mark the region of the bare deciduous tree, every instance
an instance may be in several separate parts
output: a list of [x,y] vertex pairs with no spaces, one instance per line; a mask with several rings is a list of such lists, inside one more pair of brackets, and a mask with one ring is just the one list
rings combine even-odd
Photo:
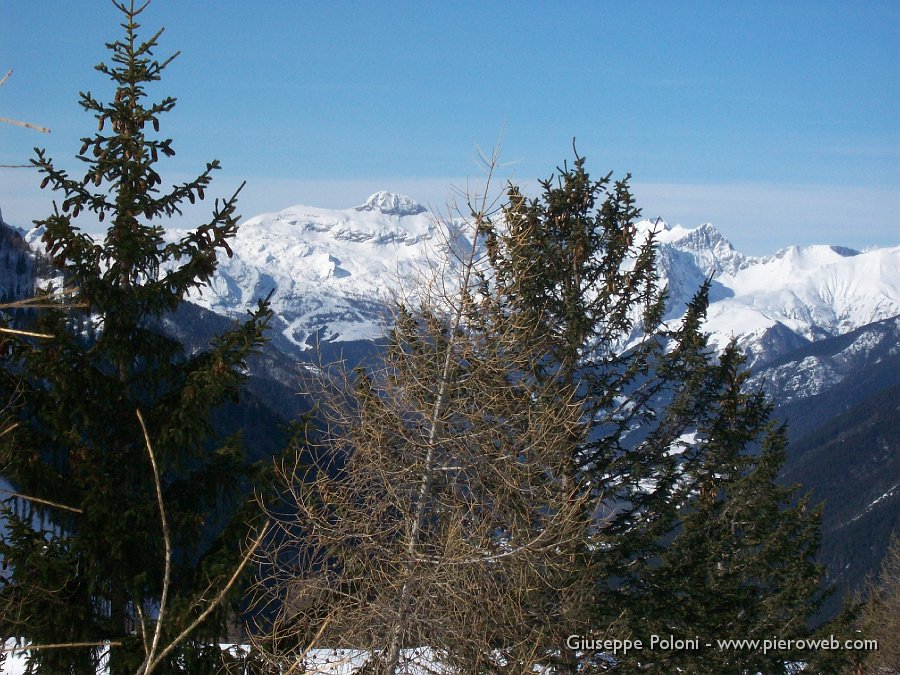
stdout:
[[[572,455],[571,441],[584,433],[582,410],[572,387],[555,378],[537,377],[535,371],[548,352],[547,336],[528,318],[499,305],[478,257],[477,238],[490,214],[484,197],[479,204],[468,203],[467,243],[447,246],[458,254],[418,289],[416,297],[400,303],[383,359],[372,370],[340,373],[326,385],[322,415],[324,428],[313,444],[313,466],[281,466],[282,502],[268,505],[280,529],[277,546],[267,554],[257,589],[257,644],[289,672],[302,672],[310,649],[339,648],[363,652],[373,673],[407,673],[417,658],[447,672],[526,672],[547,659],[569,627],[555,623],[561,614],[547,610],[547,597],[559,603],[574,593],[591,593],[590,566],[576,565],[563,553],[591,527],[586,493],[566,478]],[[459,279],[445,285],[447,269],[454,270]]]
[[894,536],[883,561],[879,577],[868,583],[868,599],[862,608],[860,620],[861,632],[853,637],[877,641],[877,648],[863,653],[862,666],[858,672],[869,674],[892,673],[900,673],[900,613],[900,537]]

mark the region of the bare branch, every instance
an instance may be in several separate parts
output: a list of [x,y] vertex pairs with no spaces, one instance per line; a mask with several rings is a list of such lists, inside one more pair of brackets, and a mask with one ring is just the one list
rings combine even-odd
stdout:
[[188,638],[191,633],[206,620],[209,615],[219,606],[236,582],[261,545],[270,526],[268,521],[261,529],[257,537],[245,553],[240,563],[226,584],[214,598],[210,600],[206,609],[198,615],[194,621],[169,643],[154,660],[148,662],[137,671],[139,675],[148,675],[181,643]]
[[52,308],[84,308],[88,307],[87,303],[82,302],[70,303],[66,304],[62,302],[68,297],[76,294],[81,290],[77,287],[67,287],[46,295],[39,295],[4,303],[0,303],[0,310],[5,309],[18,309],[22,308],[27,309]]
[[52,131],[48,128],[40,126],[27,122],[20,121],[4,117],[0,117],[0,122],[31,129],[43,133],[49,133]]
[[104,641],[102,642],[76,642],[38,645],[30,644],[26,646],[18,647],[6,647],[0,648],[0,653],[9,653],[31,651],[95,647],[118,647],[123,643],[116,641]]
[[150,649],[145,658],[146,670],[143,665],[137,672],[150,672],[149,664],[153,663],[164,623],[170,582],[171,564],[171,542],[169,528],[167,520],[159,472],[151,442],[142,414],[138,408],[136,415],[140,424],[144,438],[147,451],[151,462],[160,515],[164,545],[164,572],[159,611],[154,632],[152,643]]
[[[52,308],[59,309],[84,308],[88,307],[87,303],[80,302],[67,304],[62,302],[65,298],[78,292],[78,288],[66,288],[48,295],[36,296],[0,304],[0,310],[9,309],[45,309]],[[0,327],[0,333],[48,339],[55,337],[51,334],[4,327]],[[60,302],[53,301],[58,299]]]
[[313,647],[322,636],[332,620],[332,617],[328,617],[323,622],[317,633],[300,654],[295,662],[284,675],[290,675],[298,669],[304,667],[306,658]]
[[52,334],[41,333],[30,331],[0,327],[0,333],[10,334],[30,337],[34,337],[46,339],[50,339],[54,337]]
[[[0,491],[13,497],[54,508],[81,514],[83,510],[79,508],[69,506],[48,500],[22,494],[2,488],[0,488]],[[0,437],[19,425],[15,424],[3,431],[0,435]]]

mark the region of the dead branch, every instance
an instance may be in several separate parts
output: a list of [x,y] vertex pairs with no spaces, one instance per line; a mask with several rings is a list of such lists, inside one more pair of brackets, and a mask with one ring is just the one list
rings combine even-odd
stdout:
[[76,294],[81,290],[77,287],[67,287],[46,295],[40,295],[4,303],[0,303],[0,310],[7,309],[29,309],[52,308],[88,308],[87,303],[81,302],[64,304],[62,301],[68,297]]
[[0,122],[22,127],[34,130],[43,133],[49,133],[52,131],[48,128],[44,127],[33,124],[28,122],[20,121],[4,117],[0,117]]
[[76,648],[99,647],[118,647],[123,643],[116,641],[102,641],[100,642],[78,642],[38,645],[30,644],[26,646],[18,647],[6,647],[0,648],[0,653],[10,653],[30,651]]
[[10,334],[30,337],[34,337],[46,339],[50,339],[54,337],[52,334],[41,333],[30,331],[0,327],[0,333]]
[[[80,290],[76,287],[62,289],[48,295],[36,296],[0,304],[0,310],[11,309],[33,309],[62,308],[67,309],[88,307],[87,303],[79,302],[67,304],[63,302],[67,297],[75,294]],[[4,327],[0,327],[0,333],[45,339],[51,339],[55,336],[49,334]]]
[[215,597],[208,601],[208,606],[177,636],[152,660],[149,660],[138,669],[137,675],[148,675],[155,670],[158,665],[199,626],[203,623],[206,619],[223,601],[261,545],[271,524],[267,521],[261,529],[258,535],[243,556],[239,564],[230,578]]
[[[39,504],[59,509],[81,514],[83,510],[79,508],[69,506],[48,500],[39,498],[0,488],[0,491],[13,497]],[[4,434],[16,427],[19,424],[15,424],[3,431]]]
[[149,664],[153,663],[164,624],[168,594],[170,584],[171,562],[172,555],[170,533],[165,508],[160,477],[152,445],[142,414],[138,408],[136,415],[140,424],[151,464],[158,503],[164,543],[164,573],[159,610],[151,646],[145,658],[146,670],[143,665],[137,672],[150,672]]

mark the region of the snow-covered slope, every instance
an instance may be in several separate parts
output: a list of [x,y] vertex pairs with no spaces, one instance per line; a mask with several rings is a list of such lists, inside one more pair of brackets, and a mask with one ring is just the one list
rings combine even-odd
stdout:
[[[777,405],[782,406],[824,393],[847,379],[854,382],[862,394],[870,394],[891,384],[891,380],[881,383],[867,382],[863,380],[869,372],[889,371],[896,367],[892,365],[900,356],[900,315],[887,320],[875,322],[836,337],[823,339],[793,351],[786,356],[775,359],[756,369],[750,381],[752,387],[762,386]],[[842,403],[849,404],[858,394],[851,395],[844,393]]]
[[[343,210],[330,210],[298,205],[278,212],[259,215],[242,223],[232,245],[233,258],[222,258],[211,288],[190,298],[196,303],[218,313],[229,315],[241,315],[259,299],[273,291],[273,307],[285,336],[301,348],[309,347],[316,339],[341,341],[376,338],[381,336],[385,302],[391,291],[422,267],[436,234],[435,219],[423,207],[407,197],[380,191],[359,207]],[[176,237],[182,233],[173,230],[169,236]]]
[[[234,258],[224,259],[211,288],[191,299],[220,314],[239,315],[272,290],[275,309],[285,336],[301,348],[311,345],[316,339],[338,341],[379,338],[383,332],[384,300],[425,266],[428,253],[444,245],[434,215],[408,197],[380,191],[359,207],[335,211],[300,205],[244,221],[233,244]],[[841,334],[900,313],[900,246],[861,253],[833,246],[791,247],[760,259],[741,254],[709,223],[693,229],[646,221],[639,228],[656,231],[661,269],[670,294],[670,318],[675,318],[705,278],[713,278],[707,328],[716,344],[724,345],[733,335],[750,354],[752,363],[767,361],[817,339]]]
[[733,337],[750,354],[752,363],[768,361],[812,341],[849,332],[862,326],[900,314],[900,246],[861,253],[843,247],[820,245],[786,248],[770,256],[755,258],[742,255],[712,226],[707,224],[692,229],[645,222],[640,225],[645,229],[657,229],[662,272],[671,296],[669,316],[673,318],[681,314],[685,304],[704,278],[712,277],[711,299],[706,326],[714,343],[722,346]]

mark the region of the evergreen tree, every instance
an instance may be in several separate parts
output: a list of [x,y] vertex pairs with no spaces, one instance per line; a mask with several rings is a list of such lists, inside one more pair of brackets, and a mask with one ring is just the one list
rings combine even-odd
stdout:
[[769,422],[771,407],[761,392],[746,392],[747,371],[742,369],[744,358],[732,343],[710,367],[709,379],[715,393],[707,403],[681,469],[684,489],[674,538],[668,541],[652,565],[631,576],[624,592],[631,599],[625,622],[636,636],[658,636],[692,640],[678,647],[631,654],[622,659],[621,668],[658,673],[785,673],[797,663],[809,660],[810,653],[795,649],[720,649],[716,641],[729,639],[786,640],[807,636],[807,620],[819,609],[821,569],[813,560],[819,541],[819,511],[809,512],[805,498],[794,503],[796,489],[779,485],[776,478],[784,460],[785,428]]
[[[82,92],[80,105],[98,119],[98,132],[83,139],[79,157],[85,173],[72,177],[39,149],[34,164],[44,176],[42,185],[61,193],[61,204],[41,225],[47,253],[88,308],[81,315],[49,309],[39,313],[38,330],[53,337],[42,341],[18,340],[4,370],[4,400],[20,390],[13,413],[19,425],[0,439],[0,466],[23,496],[3,501],[4,530],[0,551],[6,571],[0,581],[3,635],[24,638],[34,644],[91,643],[98,646],[31,651],[30,663],[39,673],[92,673],[108,641],[112,674],[148,672],[148,657],[205,616],[239,564],[242,547],[256,516],[240,504],[250,476],[239,438],[218,438],[209,421],[210,410],[237,395],[249,355],[260,347],[270,312],[265,302],[246,321],[214,339],[207,350],[189,354],[162,330],[162,318],[182,303],[187,292],[208,282],[237,227],[236,195],[215,204],[210,220],[175,243],[164,242],[162,223],[185,203],[203,199],[219,162],[211,162],[197,178],[162,192],[157,162],[174,154],[172,140],[158,137],[160,117],[176,104],[171,96],[152,102],[147,91],[175,56],[160,62],[152,55],[162,30],[140,41],[137,18],[147,6],[115,2],[123,17],[124,38],[107,45],[111,60],[96,67],[114,83],[115,94],[109,103]],[[226,611],[219,609],[159,664],[167,672],[197,672],[206,641],[222,636]],[[92,219],[110,223],[102,243],[95,241],[75,225]],[[96,326],[96,338],[88,339],[84,324]]]
[[[592,607],[604,604],[602,589],[607,580],[618,578],[637,555],[647,557],[660,533],[660,514],[670,512],[669,497],[674,484],[672,460],[665,451],[686,426],[692,401],[690,382],[692,369],[702,368],[706,359],[696,351],[696,321],[686,321],[683,330],[673,336],[678,344],[668,365],[661,358],[663,342],[658,338],[665,299],[658,291],[653,235],[636,229],[638,213],[626,179],[613,183],[610,175],[592,181],[582,157],[576,157],[573,167],[564,166],[557,176],[542,182],[542,195],[529,201],[512,185],[501,222],[484,227],[492,280],[506,312],[526,314],[550,339],[550,349],[534,364],[539,377],[552,379],[575,390],[586,432],[570,439],[565,479],[584,506],[588,526],[563,548],[573,570],[590,566],[599,582],[588,594],[565,578],[554,580],[559,591],[536,599],[530,610],[535,620],[549,613],[558,615],[552,623],[561,629],[545,658],[561,673],[576,673],[580,657],[565,643],[569,634],[592,634],[598,624]],[[666,394],[680,385],[680,400],[665,413]],[[614,607],[602,618],[604,630],[615,622]],[[632,438],[641,432],[649,439],[639,444]],[[653,492],[642,489],[650,480],[657,486]]]
[[[671,625],[689,637],[708,634],[719,623],[737,636],[758,635],[777,626],[781,636],[804,635],[805,622],[815,609],[819,569],[810,561],[818,545],[818,515],[801,506],[785,509],[793,492],[777,486],[775,478],[783,460],[783,434],[765,430],[770,407],[762,397],[741,391],[747,378],[732,347],[718,361],[702,333],[709,283],[700,288],[679,324],[672,329],[663,322],[665,295],[658,290],[653,233],[636,229],[638,214],[627,181],[592,180],[578,155],[572,167],[563,167],[556,178],[542,182],[542,195],[530,201],[512,187],[502,224],[485,228],[493,281],[510,311],[528,314],[552,339],[553,347],[536,366],[541,375],[574,386],[588,431],[571,439],[568,476],[593,517],[593,524],[563,550],[573,561],[592,566],[597,576],[590,616],[578,610],[585,598],[564,593],[538,601],[532,612],[558,612],[571,634],[604,634],[646,640],[657,629]],[[555,668],[571,674],[587,666],[590,655],[569,649],[560,635]],[[727,571],[719,586],[725,595],[701,607],[719,567]],[[638,654],[633,661],[621,660],[616,667],[626,672],[649,660]],[[716,673],[715,658],[690,662]],[[688,596],[696,599],[694,615],[686,608]],[[557,580],[558,589],[571,589],[564,578]],[[763,438],[761,455],[754,453]]]

